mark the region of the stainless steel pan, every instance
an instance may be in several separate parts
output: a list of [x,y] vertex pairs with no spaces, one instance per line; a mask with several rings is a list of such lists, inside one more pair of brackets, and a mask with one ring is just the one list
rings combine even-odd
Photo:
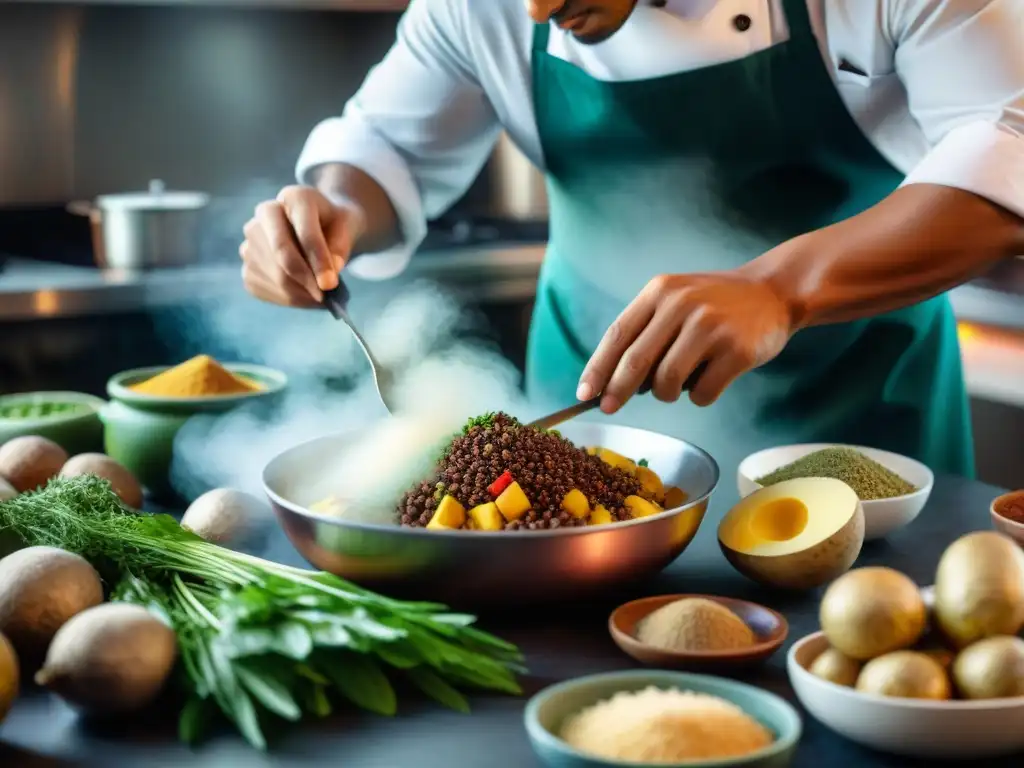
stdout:
[[574,421],[560,431],[578,445],[599,445],[633,458],[646,458],[667,483],[681,487],[690,497],[684,506],[642,519],[598,527],[515,532],[432,531],[396,526],[371,525],[313,513],[309,508],[325,486],[321,467],[334,466],[353,438],[344,434],[324,437],[293,447],[272,460],[264,469],[263,482],[282,528],[300,553],[315,566],[371,588],[376,588],[397,596],[415,596],[460,606],[571,598],[658,573],[681,554],[696,534],[719,478],[719,469],[713,458],[697,446],[666,436],[629,427]]

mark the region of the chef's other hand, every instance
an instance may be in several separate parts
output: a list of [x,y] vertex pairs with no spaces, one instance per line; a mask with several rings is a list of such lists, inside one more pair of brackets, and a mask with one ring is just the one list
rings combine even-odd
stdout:
[[337,287],[340,273],[349,259],[355,242],[363,227],[361,212],[353,207],[335,205],[315,188],[304,186],[289,186],[282,190],[275,200],[261,203],[256,207],[254,216],[244,226],[245,240],[238,249],[243,262],[243,282],[249,293],[267,302],[291,307],[313,307],[321,305],[323,292]]
[[684,383],[702,362],[708,364],[689,396],[696,405],[711,405],[738,376],[769,361],[779,354],[794,331],[791,310],[769,285],[732,271],[691,275],[661,275],[652,280],[609,328],[581,377],[578,396],[582,401],[602,394],[601,409],[612,414],[632,397],[653,372],[653,394],[661,401],[672,402],[679,399]]

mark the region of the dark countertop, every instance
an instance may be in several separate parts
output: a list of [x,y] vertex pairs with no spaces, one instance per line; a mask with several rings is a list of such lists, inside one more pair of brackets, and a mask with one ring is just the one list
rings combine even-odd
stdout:
[[[277,743],[271,755],[256,755],[234,735],[224,734],[193,753],[175,743],[174,714],[159,726],[119,722],[102,731],[80,724],[68,708],[50,697],[30,692],[15,707],[0,730],[0,766],[47,768],[64,765],[96,765],[213,768],[235,765],[260,766],[343,765],[350,768],[528,768],[537,765],[522,725],[523,699],[484,696],[473,699],[473,715],[463,716],[416,702],[405,702],[396,720],[353,714],[295,728]],[[785,613],[792,628],[786,645],[763,670],[742,679],[793,699],[785,674],[785,653],[791,642],[817,629],[816,607],[820,592],[797,595],[776,595],[745,580],[728,566],[718,549],[714,530],[722,512],[713,507],[693,544],[670,569],[644,587],[597,602],[588,601],[550,609],[531,608],[526,618],[507,610],[483,619],[483,627],[521,645],[533,676],[525,681],[527,695],[557,681],[592,673],[628,668],[634,664],[613,645],[606,630],[607,615],[618,602],[645,594],[684,592],[725,594],[763,602]],[[867,545],[857,565],[886,564],[906,572],[920,584],[930,584],[939,555],[950,542],[963,533],[989,527],[988,506],[1001,489],[956,478],[939,478],[927,507],[914,523],[885,540]],[[922,766],[926,763],[872,753],[838,737],[806,716],[805,731],[794,765],[798,768],[846,768]],[[283,538],[273,541],[265,555],[296,564],[299,557]],[[985,763],[992,768],[1021,766],[1024,754]]]

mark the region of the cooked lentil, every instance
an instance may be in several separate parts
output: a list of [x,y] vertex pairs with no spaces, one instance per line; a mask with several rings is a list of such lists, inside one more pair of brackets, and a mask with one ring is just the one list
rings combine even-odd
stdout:
[[467,509],[492,501],[488,487],[508,470],[533,505],[522,519],[505,523],[505,530],[535,530],[585,526],[587,521],[574,517],[560,507],[568,491],[577,488],[585,494],[592,508],[600,504],[610,511],[614,521],[629,520],[630,514],[623,502],[629,494],[649,497],[635,478],[577,447],[557,433],[527,427],[508,415],[500,413],[473,420],[464,432],[453,440],[441,459],[437,474],[412,488],[401,499],[398,509],[399,520],[404,526],[425,527],[445,494],[453,496]]

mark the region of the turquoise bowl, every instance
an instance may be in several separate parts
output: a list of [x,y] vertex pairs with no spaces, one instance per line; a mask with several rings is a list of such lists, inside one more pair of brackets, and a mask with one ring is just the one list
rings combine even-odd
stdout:
[[652,686],[665,689],[674,688],[712,695],[732,702],[775,734],[775,741],[765,749],[742,757],[691,761],[673,764],[657,764],[659,768],[783,768],[791,763],[802,732],[801,719],[794,707],[776,695],[755,687],[719,677],[658,670],[632,670],[577,678],[542,690],[529,701],[525,711],[525,726],[533,748],[543,764],[552,768],[651,768],[652,764],[608,760],[579,752],[556,735],[568,717],[621,691],[637,691]]
[[103,399],[84,393],[59,391],[10,394],[0,397],[0,445],[19,436],[33,435],[47,438],[57,443],[70,455],[103,450],[103,427],[98,414],[106,403]]
[[288,386],[285,373],[261,366],[241,364],[223,364],[231,372],[257,382],[263,386],[261,390],[239,394],[181,398],[158,397],[137,392],[130,387],[167,370],[170,366],[129,370],[114,376],[108,381],[107,390],[110,400],[100,411],[100,418],[103,423],[105,453],[129,469],[149,493],[162,496],[172,493],[169,477],[175,437],[187,421],[195,415],[225,413],[256,401],[266,401],[276,397]]

